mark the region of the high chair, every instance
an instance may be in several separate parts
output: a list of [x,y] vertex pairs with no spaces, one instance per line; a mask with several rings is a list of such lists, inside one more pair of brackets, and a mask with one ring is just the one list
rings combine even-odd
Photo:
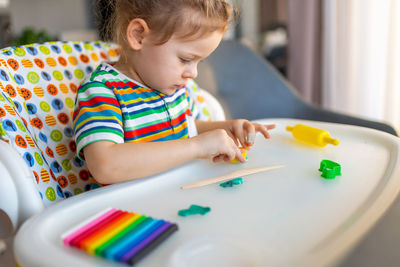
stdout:
[[[7,48],[0,50],[0,161],[0,210],[4,211],[0,216],[0,229],[7,220],[4,216],[5,212],[12,224],[13,231],[26,219],[42,210],[46,207],[63,199],[101,186],[91,177],[84,162],[78,159],[75,154],[76,147],[73,139],[72,118],[76,92],[84,77],[88,74],[102,61],[114,61],[118,59],[119,51],[117,45],[101,42],[52,42]],[[199,93],[196,100],[205,118],[222,121],[225,117],[222,107],[214,97],[205,91],[198,89]]]

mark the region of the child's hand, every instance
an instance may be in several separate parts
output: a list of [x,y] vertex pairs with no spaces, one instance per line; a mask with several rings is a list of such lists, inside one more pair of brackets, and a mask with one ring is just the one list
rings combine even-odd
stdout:
[[276,128],[276,124],[264,125],[257,123],[253,123],[247,120],[243,119],[239,119],[235,120],[227,121],[227,128],[226,130],[231,138],[232,138],[238,147],[240,141],[241,146],[248,150],[254,143],[255,137],[257,132],[262,133],[266,139],[270,138],[269,132],[267,131]]
[[196,144],[197,156],[199,158],[211,158],[214,162],[223,161],[230,161],[236,158],[241,162],[246,162],[240,150],[232,138],[228,134],[226,130],[220,129],[215,129],[217,130],[208,131],[190,139]]

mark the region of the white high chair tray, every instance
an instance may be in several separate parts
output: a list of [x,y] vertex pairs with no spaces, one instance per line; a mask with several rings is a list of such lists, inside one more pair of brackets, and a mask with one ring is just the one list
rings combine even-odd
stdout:
[[[399,139],[384,132],[356,126],[289,119],[267,119],[263,123],[277,123],[277,128],[271,132],[272,138],[268,141],[258,134],[254,146],[248,153],[248,162],[244,164],[214,163],[203,160],[195,161],[162,174],[141,180],[106,187],[71,198],[54,205],[26,222],[17,234],[14,247],[18,262],[23,266],[116,266],[120,265],[63,245],[60,238],[61,234],[103,209],[111,207],[135,212],[177,223],[180,229],[138,263],[138,266],[317,266],[336,265],[374,224],[394,200],[400,188]],[[180,186],[197,181],[226,174],[237,170],[284,163],[285,167],[244,177],[244,184],[225,189],[216,184],[181,191]],[[293,125],[301,123],[329,131],[332,137],[340,140],[340,146],[312,147],[298,142],[284,128],[288,125]],[[342,165],[342,175],[332,180],[326,180],[320,177],[319,166],[322,159],[329,159]],[[178,210],[187,208],[192,204],[211,207],[211,212],[205,215],[182,217],[177,215]]]

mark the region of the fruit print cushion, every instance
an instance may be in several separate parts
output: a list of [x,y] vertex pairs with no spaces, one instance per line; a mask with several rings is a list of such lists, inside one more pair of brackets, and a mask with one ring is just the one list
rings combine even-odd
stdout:
[[46,207],[53,203],[64,198],[63,190],[57,181],[42,153],[37,147],[31,136],[31,135],[25,123],[17,113],[17,110],[14,104],[8,100],[4,92],[1,92],[0,97],[0,138],[11,145],[14,149],[18,151],[26,163],[33,173],[37,186],[38,184],[39,193]]
[[2,92],[0,99],[0,138],[6,141],[18,151],[32,171],[35,176],[39,191],[46,206],[66,197],[68,197],[99,187],[90,175],[84,162],[78,159],[75,154],[76,146],[73,139],[72,122],[72,115],[76,92],[85,75],[89,74],[101,61],[115,61],[118,57],[118,46],[100,42],[52,42],[41,44],[36,44],[19,47],[13,47],[0,50],[0,88]]

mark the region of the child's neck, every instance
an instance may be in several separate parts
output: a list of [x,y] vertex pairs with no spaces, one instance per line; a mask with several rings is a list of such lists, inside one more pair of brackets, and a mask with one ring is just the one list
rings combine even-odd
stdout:
[[128,77],[144,85],[145,85],[143,81],[140,77],[140,76],[137,72],[135,66],[133,62],[129,62],[129,60],[125,58],[123,61],[120,57],[120,60],[115,63],[113,67]]

